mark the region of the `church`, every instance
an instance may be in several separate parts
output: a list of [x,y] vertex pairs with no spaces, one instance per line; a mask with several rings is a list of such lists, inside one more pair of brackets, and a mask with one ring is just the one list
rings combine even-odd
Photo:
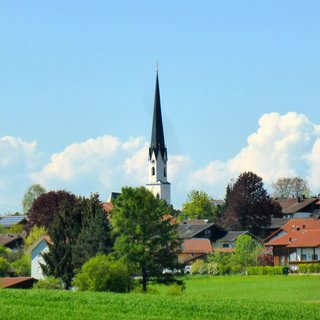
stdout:
[[[153,116],[151,137],[151,141],[148,154],[149,169],[148,170],[148,183],[146,184],[146,188],[153,193],[156,198],[166,201],[167,204],[171,204],[171,185],[167,178],[167,160],[168,162],[167,149],[165,143],[163,124],[162,119],[160,95],[159,83],[158,68],[156,69],[156,78],[154,102]],[[104,210],[109,213],[113,208],[112,200],[118,197],[121,194],[117,192],[111,192],[106,202],[103,203]]]
[[149,149],[149,180],[146,186],[146,188],[152,192],[156,198],[164,200],[169,204],[171,203],[171,192],[170,188],[171,186],[167,179],[167,160],[168,162],[167,149],[165,143],[163,126],[161,109],[160,94],[159,83],[158,70],[157,68],[156,77],[155,93],[154,102],[153,119],[152,126],[151,143]]

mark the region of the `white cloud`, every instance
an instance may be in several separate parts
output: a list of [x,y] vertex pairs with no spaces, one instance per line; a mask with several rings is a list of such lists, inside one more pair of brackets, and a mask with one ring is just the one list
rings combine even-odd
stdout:
[[19,210],[20,206],[20,202],[26,185],[28,186],[30,182],[30,173],[39,163],[40,158],[36,151],[37,144],[35,141],[31,142],[26,142],[20,138],[9,136],[0,137],[0,210],[0,214],[7,212],[10,210]]
[[[48,189],[66,189],[78,194],[88,195],[92,192],[99,192],[102,200],[106,198],[110,191],[120,191],[121,186],[130,185],[144,185],[148,178],[148,143],[142,137],[136,137],[123,141],[113,136],[107,135],[67,146],[63,151],[52,155],[49,162],[40,167],[36,142],[27,142],[22,139],[8,136],[0,138],[0,210],[5,211],[11,210],[13,203],[18,210],[23,193],[31,183],[41,183]],[[313,123],[303,114],[291,112],[284,115],[277,113],[266,114],[261,117],[258,124],[257,130],[248,137],[246,145],[232,158],[224,162],[212,158],[204,167],[197,167],[193,160],[184,155],[175,155],[169,154],[168,171],[168,178],[172,185],[172,197],[174,204],[180,207],[181,203],[186,200],[186,194],[193,189],[201,189],[211,194],[215,198],[220,198],[224,196],[226,186],[231,178],[236,178],[242,171],[252,171],[258,174],[268,184],[282,176],[296,176],[307,177],[313,191],[320,192],[320,126]]]
[[[110,191],[119,191],[122,186],[129,185],[145,185],[148,181],[148,145],[142,137],[132,138],[126,141],[121,141],[117,138],[112,136],[103,136],[80,143],[73,144],[65,148],[62,152],[52,155],[50,162],[45,165],[43,169],[33,175],[34,182],[41,183],[49,189],[65,188],[76,193],[87,194],[96,191],[100,193],[103,200]],[[169,161],[168,174],[176,189],[184,193],[186,189],[185,183],[188,176],[189,178],[192,168],[192,162],[188,157],[181,155],[169,155]]]
[[236,178],[241,172],[248,171],[252,171],[261,176],[266,184],[269,185],[280,177],[287,176],[300,176],[306,178],[309,172],[309,182],[313,188],[319,187],[320,169],[320,162],[319,158],[320,152],[320,144],[319,140],[320,134],[320,126],[314,124],[304,115],[293,112],[290,112],[284,115],[277,113],[271,113],[263,115],[259,121],[259,126],[256,132],[250,135],[247,140],[247,145],[234,157],[223,163],[218,161],[214,161],[193,173],[194,185],[200,184],[204,189],[215,191],[220,195],[224,190],[231,177]]

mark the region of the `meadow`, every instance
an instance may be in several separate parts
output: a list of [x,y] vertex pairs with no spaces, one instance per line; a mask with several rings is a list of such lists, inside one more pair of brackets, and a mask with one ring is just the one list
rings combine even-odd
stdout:
[[320,319],[320,276],[295,276],[235,276],[213,277],[186,277],[186,291],[181,295],[168,295],[169,288],[164,286],[152,286],[151,293],[145,294],[135,292],[127,294],[99,293],[89,292],[74,292],[38,290],[0,290],[0,319],[154,319],[275,319]]

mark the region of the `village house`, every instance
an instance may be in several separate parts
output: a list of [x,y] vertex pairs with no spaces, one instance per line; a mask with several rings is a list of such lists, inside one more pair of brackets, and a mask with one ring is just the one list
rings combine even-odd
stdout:
[[215,241],[213,245],[213,250],[216,251],[228,253],[235,252],[236,244],[237,239],[241,236],[244,235],[248,235],[252,236],[250,232],[248,231],[227,231],[224,236]]
[[44,258],[43,260],[42,254],[48,252],[49,248],[48,244],[51,240],[49,236],[45,235],[40,237],[33,244],[29,249],[31,253],[31,276],[35,279],[44,279],[45,277],[41,265],[45,264]]
[[182,244],[181,252],[178,257],[179,262],[185,264],[190,264],[197,259],[204,259],[207,255],[208,254],[212,253],[212,247],[211,243],[209,239],[185,239]]
[[320,210],[320,203],[319,198],[315,197],[307,198],[303,196],[302,197],[298,197],[283,199],[279,198],[275,198],[274,201],[279,204],[282,209],[283,217],[286,218],[306,218],[318,215]]
[[292,266],[294,268],[303,263],[320,263],[320,219],[308,218],[298,218],[296,219],[291,219],[278,230],[265,240],[265,246],[273,248],[274,264],[275,266],[284,265]]

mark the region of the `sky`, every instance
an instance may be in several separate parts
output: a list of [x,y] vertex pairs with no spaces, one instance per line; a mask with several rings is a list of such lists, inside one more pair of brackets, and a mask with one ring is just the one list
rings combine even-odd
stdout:
[[165,137],[168,150],[168,180],[172,183],[171,196],[174,207],[179,208],[193,189],[206,191],[213,199],[223,199],[227,184],[243,171],[252,171],[262,177],[268,191],[272,193],[271,183],[280,177],[300,176],[308,180],[312,193],[320,193],[320,81],[320,2],[308,0],[228,1],[106,1],[102,0],[36,1],[0,0],[0,214],[21,211],[21,200],[27,188],[34,183],[40,183],[48,190],[64,189],[79,195],[86,196],[97,191],[103,201],[111,191],[120,191],[122,187],[144,185],[148,180],[148,146],[150,142],[156,67],[158,60],[160,88]]

